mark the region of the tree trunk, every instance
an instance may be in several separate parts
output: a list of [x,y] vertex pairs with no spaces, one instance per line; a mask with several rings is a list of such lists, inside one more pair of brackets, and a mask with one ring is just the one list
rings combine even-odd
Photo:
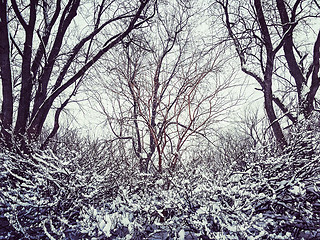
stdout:
[[[48,58],[48,63],[45,65],[43,73],[39,79],[39,83],[38,88],[36,92],[31,118],[35,116],[40,107],[44,102],[47,96],[49,82],[52,75],[53,68],[57,57],[60,51],[65,34],[72,21],[77,14],[78,8],[81,0],[76,1],[69,1],[66,7],[63,12],[53,46]],[[55,22],[55,17],[53,17],[52,21]],[[60,6],[57,6],[58,11]],[[47,38],[44,39],[48,42]],[[49,30],[51,31],[51,27]],[[43,43],[46,44],[46,42]]]
[[312,81],[309,93],[308,93],[304,109],[305,110],[305,114],[308,118],[314,109],[314,99],[317,92],[319,88],[320,82],[319,73],[320,63],[319,65],[320,53],[320,32],[319,30],[318,35],[316,41],[314,45],[313,54],[313,62]]
[[[33,42],[34,30],[36,18],[36,12],[37,0],[33,0],[30,4],[30,9],[29,24],[24,26],[25,30],[25,38],[23,55],[22,64],[22,70],[21,79],[22,83],[21,87],[17,119],[15,129],[15,134],[19,141],[23,141],[22,137],[23,138],[26,132],[27,123],[29,118],[31,98],[32,91],[33,85],[33,80],[34,76],[32,76],[31,71],[32,48]],[[16,11],[16,14],[20,14],[20,13]]]
[[284,149],[286,145],[286,141],[281,128],[279,121],[278,121],[274,110],[273,103],[272,83],[272,79],[274,64],[275,52],[274,52],[270,35],[267,24],[265,20],[264,14],[262,9],[261,0],[255,0],[254,2],[255,8],[257,12],[257,16],[260,27],[261,34],[265,45],[267,56],[265,69],[264,76],[264,96],[265,106],[266,112],[268,117],[274,134],[280,148]]
[[292,10],[291,19],[289,19],[284,0],[277,0],[277,7],[281,20],[284,38],[284,42],[283,47],[285,55],[286,60],[288,64],[289,71],[291,75],[295,80],[298,97],[298,101],[299,107],[304,112],[304,104],[306,97],[303,93],[303,88],[306,83],[306,80],[299,66],[293,51],[294,51],[293,34],[293,30],[296,25],[295,20],[296,14],[296,10],[301,0],[297,0]]
[[50,96],[45,99],[41,106],[37,111],[30,123],[28,130],[28,135],[32,135],[36,138],[41,134],[42,128],[50,110],[54,101],[59,95],[73,84],[86,73],[89,68],[95,63],[107,52],[116,45],[122,40],[132,31],[138,26],[137,22],[143,10],[149,1],[142,1],[135,15],[131,20],[126,30],[122,33],[110,38],[109,40],[99,52],[89,61],[74,75],[62,85],[56,86]]
[[2,84],[2,93],[3,99],[2,99],[1,122],[1,133],[4,138],[5,145],[11,148],[11,133],[10,133],[12,125],[13,109],[12,81],[11,77],[10,54],[10,50],[8,33],[7,10],[7,0],[0,0],[0,72]]

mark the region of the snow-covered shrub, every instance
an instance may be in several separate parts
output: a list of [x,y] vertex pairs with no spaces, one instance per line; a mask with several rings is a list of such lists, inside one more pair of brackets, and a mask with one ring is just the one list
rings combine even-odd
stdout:
[[112,182],[114,175],[108,168],[98,172],[80,166],[76,153],[63,157],[58,157],[49,150],[35,153],[30,156],[23,156],[6,151],[0,154],[0,176],[1,180],[0,185],[0,203],[3,210],[3,214],[14,228],[16,233],[31,239],[37,239],[45,236],[54,239],[60,238],[67,239],[69,235],[74,234],[77,230],[77,221],[80,216],[80,211],[86,206],[98,206],[101,202],[113,195],[116,188],[113,182]]
[[82,209],[79,225],[82,231],[100,239],[107,237],[111,239],[149,239],[156,238],[183,239],[188,236],[199,239],[310,239],[319,237],[320,209],[320,173],[318,149],[314,147],[313,156],[302,157],[298,148],[296,153],[293,148],[278,156],[271,154],[264,155],[265,149],[259,150],[255,153],[258,158],[244,169],[240,172],[236,166],[219,173],[216,168],[209,163],[193,164],[182,164],[178,170],[174,172],[167,171],[160,175],[133,174],[128,178],[127,185],[121,185],[116,198],[104,203],[103,207]]
[[[269,154],[266,147],[256,150],[254,159],[243,159],[249,164],[241,169],[230,165],[229,169],[219,173],[215,167],[205,162],[197,164],[191,163],[181,167],[175,172],[168,171],[157,177],[133,178],[131,184],[120,190],[118,198],[112,202],[108,214],[120,214],[117,219],[129,219],[132,232],[128,232],[128,238],[134,233],[150,238],[160,232],[171,239],[177,238],[189,234],[195,238],[212,239],[309,239],[319,238],[320,220],[320,189],[319,133],[306,124],[292,130],[289,147],[281,155],[271,149]],[[122,220],[115,220],[113,224],[123,227]],[[250,157],[249,153],[243,157]],[[134,236],[138,239],[138,235]]]
[[167,215],[166,210],[170,209],[169,205],[163,201],[165,199],[176,200],[181,198],[175,196],[170,198],[166,198],[166,192],[163,188],[164,181],[161,179],[156,180],[154,176],[146,174],[138,174],[131,177],[132,184],[120,186],[117,197],[111,201],[104,202],[103,206],[96,208],[91,207],[87,208],[83,208],[81,214],[82,220],[78,223],[83,233],[87,233],[89,236],[101,239],[108,237],[112,239],[144,239],[156,234],[164,229],[168,230],[164,225],[164,219]]
[[[216,231],[207,231],[209,237],[221,239],[315,239],[320,237],[320,187],[320,164],[319,153],[320,135],[315,123],[305,122],[292,130],[288,148],[282,154],[277,155],[271,150],[272,154],[265,154],[265,148],[256,152],[258,158],[241,171],[237,171],[236,168],[230,167],[230,170],[224,173],[225,178],[218,184],[211,200],[207,202],[206,206],[200,208],[202,215],[206,216],[213,206],[215,210],[212,214],[218,227]],[[203,189],[198,192],[204,193]]]
[[180,161],[175,170],[163,169],[163,173],[141,174],[127,155],[121,155],[114,145],[84,144],[79,149],[71,147],[60,148],[54,152],[50,150],[36,152],[28,156],[23,156],[3,150],[0,154],[0,222],[4,217],[9,221],[13,238],[24,236],[31,239],[43,238],[60,239],[82,238],[87,239],[305,239],[320,239],[320,159],[320,133],[311,120],[291,129],[288,148],[280,154],[265,146],[240,155],[246,164],[240,167],[234,166],[240,161],[231,161],[227,168],[216,167],[214,159],[211,163],[208,157]]

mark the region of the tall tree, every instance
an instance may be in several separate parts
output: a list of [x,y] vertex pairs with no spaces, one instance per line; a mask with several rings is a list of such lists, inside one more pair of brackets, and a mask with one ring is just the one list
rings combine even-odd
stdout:
[[307,118],[311,114],[314,109],[315,99],[319,86],[319,55],[320,33],[316,23],[320,13],[319,4],[313,0],[303,1],[299,0],[293,1],[280,0],[264,1],[259,0],[243,1],[218,0],[214,2],[219,5],[223,22],[229,39],[233,44],[240,61],[242,71],[255,79],[259,84],[264,95],[265,109],[276,139],[282,149],[286,146],[286,142],[280,122],[281,116],[276,113],[280,111],[293,123],[296,123],[300,116]]
[[1,133],[4,138],[4,143],[11,147],[10,143],[11,139],[10,134],[10,129],[12,124],[13,112],[13,103],[12,80],[11,71],[10,56],[10,52],[9,37],[7,15],[7,0],[1,0],[0,3],[0,74],[2,82],[2,93],[3,101],[2,99],[1,120]]
[[[99,110],[106,116],[106,120],[117,141],[124,141],[131,148],[139,161],[141,172],[148,172],[153,165],[160,172],[165,168],[174,169],[179,162],[186,146],[190,148],[191,140],[207,141],[210,137],[208,133],[212,128],[214,123],[218,122],[234,102],[226,96],[233,80],[232,74],[226,75],[223,81],[219,74],[222,66],[226,60],[223,55],[224,49],[220,47],[214,48],[209,44],[205,45],[205,41],[197,41],[195,29],[192,25],[199,15],[194,15],[195,9],[191,9],[177,1],[173,1],[164,6],[159,3],[158,12],[156,18],[157,22],[150,26],[149,34],[138,35],[123,42],[121,46],[123,50],[115,52],[114,62],[105,66],[105,81],[99,89],[107,89],[107,95],[103,94],[98,90],[93,92]],[[107,106],[106,102],[113,102],[112,108]]]
[[[27,4],[12,0],[10,4],[5,1],[1,1],[0,9],[1,15],[1,60],[1,79],[3,95],[1,116],[2,122],[1,127],[4,137],[13,131],[16,140],[23,143],[26,139],[30,140],[38,138],[55,100],[59,97],[66,98],[58,111],[64,108],[90,68],[107,52],[118,44],[134,30],[143,27],[154,14],[156,2],[148,0],[124,2],[120,1],[102,1],[83,2],[79,0],[63,0],[49,1],[31,0]],[[9,136],[4,138],[7,145],[11,145]],[[12,95],[18,95],[17,103],[13,101]],[[10,61],[10,56],[15,56],[15,62]],[[13,110],[15,105],[17,109],[17,114]],[[21,88],[17,94],[17,87]]]

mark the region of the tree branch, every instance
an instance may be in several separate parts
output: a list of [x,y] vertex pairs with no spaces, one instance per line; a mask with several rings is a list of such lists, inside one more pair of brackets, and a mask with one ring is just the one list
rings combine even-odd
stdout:
[[18,19],[21,24],[25,30],[29,27],[28,26],[24,19],[23,18],[17,5],[16,0],[11,0],[12,6],[16,16],[17,16]]

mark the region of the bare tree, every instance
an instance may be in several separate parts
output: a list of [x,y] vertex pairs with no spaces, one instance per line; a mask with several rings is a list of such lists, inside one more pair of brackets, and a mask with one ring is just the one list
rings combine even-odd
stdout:
[[[206,46],[202,43],[195,40],[190,23],[194,15],[183,5],[173,3],[158,8],[157,23],[150,26],[152,34],[148,36],[140,35],[123,42],[122,46],[125,54],[121,55],[117,51],[118,58],[114,57],[115,61],[113,65],[107,65],[105,74],[112,79],[106,79],[103,89],[107,89],[110,99],[106,101],[99,92],[94,92],[96,101],[100,106],[101,112],[106,115],[109,126],[118,140],[129,141],[139,161],[140,171],[147,172],[156,161],[156,168],[160,173],[164,166],[174,169],[180,158],[184,149],[196,136],[200,136],[203,140],[210,141],[207,132],[211,129],[213,124],[221,120],[225,110],[229,108],[232,104],[229,98],[223,93],[230,87],[233,78],[232,73],[224,79],[220,79],[221,66],[226,61],[223,57],[223,48],[214,48]],[[106,102],[114,102],[112,108],[108,107]]]
[[228,37],[232,42],[240,61],[242,71],[255,79],[259,84],[264,95],[265,110],[274,134],[280,147],[284,148],[287,144],[279,121],[282,117],[278,115],[274,103],[282,113],[289,118],[292,123],[296,123],[299,116],[309,117],[314,108],[315,97],[319,87],[319,55],[320,33],[317,29],[316,22],[319,17],[319,6],[316,0],[304,1],[299,0],[295,1],[276,0],[270,1],[252,0],[254,1],[240,1],[218,0],[214,2],[221,7],[221,13]]
[[[107,52],[118,44],[135,29],[142,28],[154,14],[156,2],[147,0],[126,2],[120,1],[107,1],[103,0],[83,3],[79,0],[68,0],[44,1],[34,0],[24,3],[12,0],[10,4],[5,1],[1,1],[0,9],[1,15],[1,53],[0,58],[1,65],[2,97],[1,128],[7,146],[12,144],[9,136],[12,131],[18,141],[37,139],[40,134],[44,124],[55,100],[59,97],[66,98],[57,110],[55,127],[58,126],[59,113],[67,104],[70,98],[74,95],[88,70]],[[17,102],[13,101],[13,95],[18,97]],[[15,62],[9,60],[14,56]],[[20,87],[18,95],[16,87]],[[16,115],[13,110],[17,106]]]

